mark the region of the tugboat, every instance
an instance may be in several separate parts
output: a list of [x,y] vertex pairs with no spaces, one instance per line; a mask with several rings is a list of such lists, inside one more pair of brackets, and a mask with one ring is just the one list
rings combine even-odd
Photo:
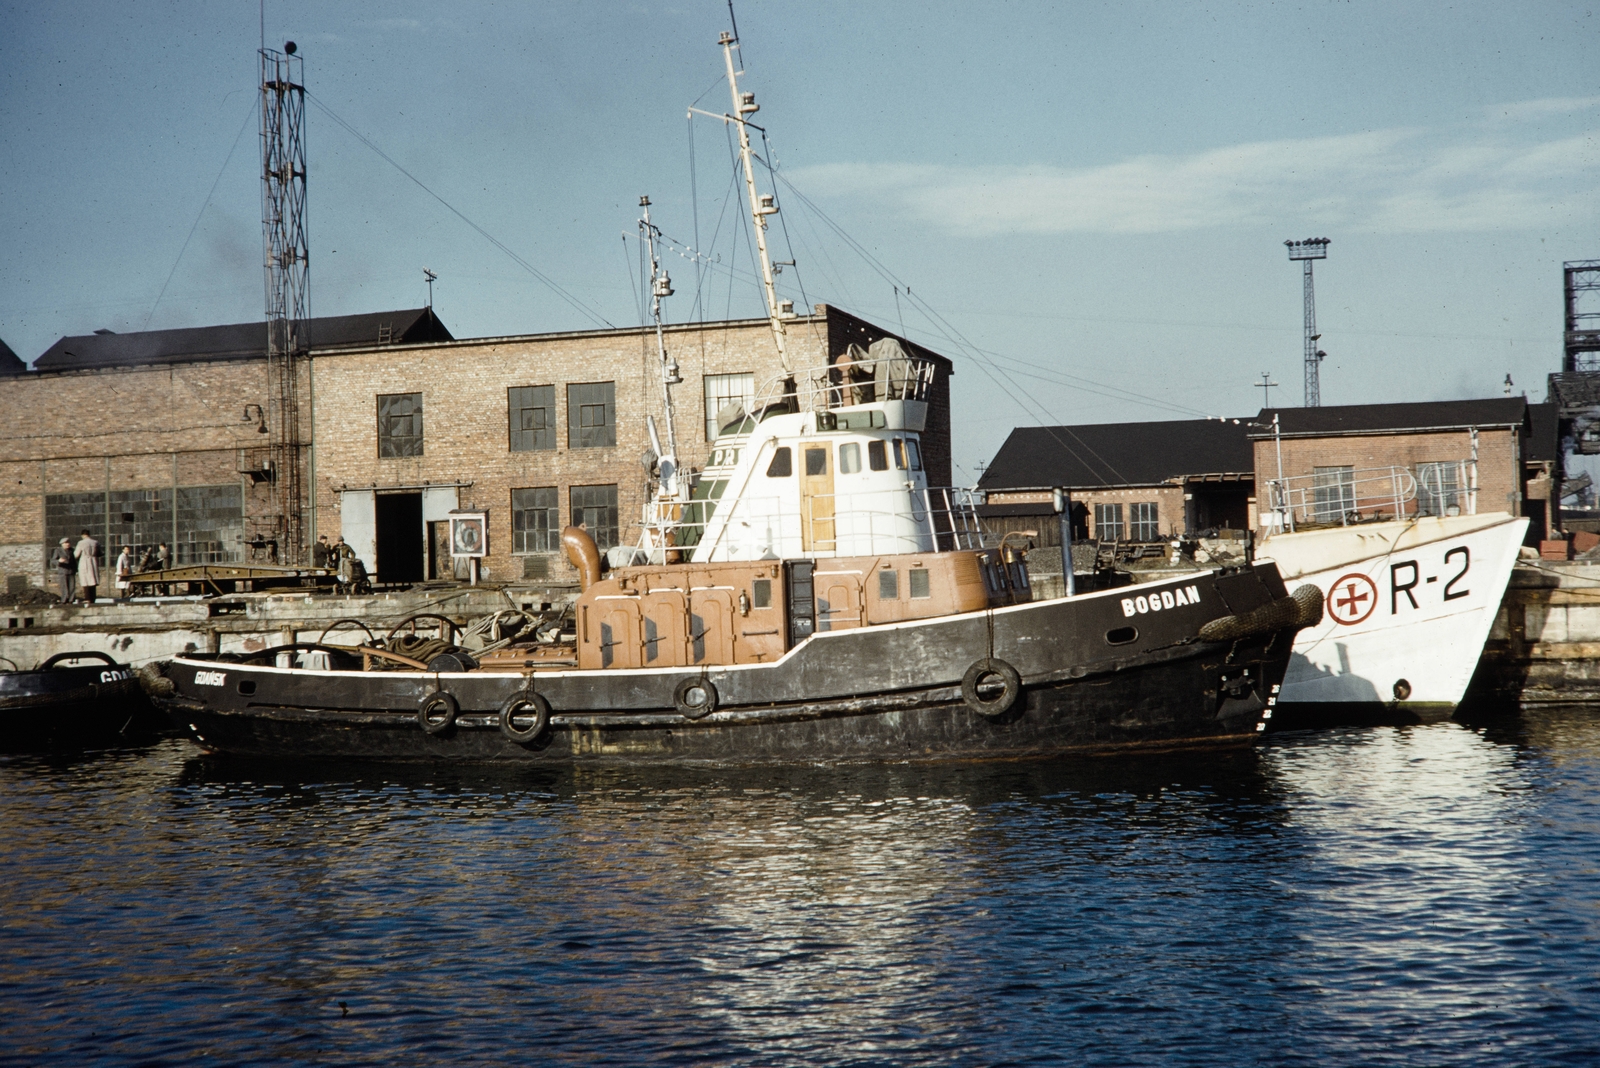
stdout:
[[[581,578],[581,593],[565,624],[476,656],[456,647],[339,646],[297,642],[243,657],[177,657],[146,688],[196,744],[211,752],[259,757],[604,763],[936,760],[1041,757],[1065,752],[1250,744],[1269,719],[1298,629],[1321,620],[1323,591],[1307,585],[1289,596],[1274,565],[1258,564],[1079,596],[1035,601],[1020,546],[987,544],[970,496],[928,484],[920,447],[935,367],[891,338],[843,353],[816,378],[798,380],[792,369],[763,389],[758,402],[721,411],[708,467],[691,479],[677,464],[672,387],[681,380],[663,342],[661,301],[672,289],[656,255],[656,231],[644,197],[641,233],[648,243],[665,426],[648,423],[655,454],[640,543],[601,554],[586,530],[568,526],[561,539]],[[757,196],[745,120],[754,100],[739,91],[729,35],[722,35],[734,115],[715,116],[737,125],[775,342],[784,356],[783,325],[763,236],[773,198]]]
[[84,748],[116,744],[147,735],[161,722],[154,716],[133,669],[101,651],[59,652],[28,671],[0,656],[0,750],[18,751],[36,748]]

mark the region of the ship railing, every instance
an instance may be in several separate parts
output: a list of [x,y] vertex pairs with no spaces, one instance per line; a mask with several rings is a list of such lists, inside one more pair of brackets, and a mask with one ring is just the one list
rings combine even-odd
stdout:
[[977,514],[978,497],[969,490],[947,487],[806,495],[797,505],[792,496],[742,497],[733,501],[695,501],[675,507],[673,516],[647,517],[647,525],[670,528],[673,547],[699,547],[709,534],[717,543],[702,549],[702,556],[722,552],[788,555],[795,554],[867,555],[983,549],[986,534]]
[[1267,480],[1262,525],[1267,528],[1293,530],[1302,525],[1346,525],[1371,519],[1476,514],[1476,470],[1473,461],[1449,461],[1418,464],[1415,472],[1401,465],[1366,469],[1332,468],[1301,476]]
[[755,394],[751,415],[758,420],[768,413],[831,410],[848,406],[894,400],[927,401],[931,395],[938,364],[926,358],[906,356],[836,363],[811,375],[777,375],[767,380]]

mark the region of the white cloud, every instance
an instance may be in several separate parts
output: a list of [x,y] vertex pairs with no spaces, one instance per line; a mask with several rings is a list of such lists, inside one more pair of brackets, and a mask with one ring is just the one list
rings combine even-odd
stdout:
[[1477,129],[1439,132],[1414,129],[1393,129],[1330,137],[1248,143],[1181,155],[1147,155],[1097,167],[1069,168],[1048,165],[978,167],[845,163],[801,168],[791,173],[799,186],[813,194],[889,202],[916,221],[965,234],[1098,232],[1103,233],[1159,233],[1256,224],[1368,228],[1386,232],[1478,231],[1548,226],[1553,218],[1593,217],[1600,195],[1596,133],[1540,141]]

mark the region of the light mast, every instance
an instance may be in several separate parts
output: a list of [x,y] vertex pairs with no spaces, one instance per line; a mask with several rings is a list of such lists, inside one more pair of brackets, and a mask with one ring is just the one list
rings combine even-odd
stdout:
[[[666,351],[661,310],[661,300],[673,294],[669,275],[661,266],[656,250],[656,241],[659,231],[652,223],[649,211],[650,201],[648,196],[642,196],[639,201],[644,213],[640,221],[640,232],[648,247],[651,272],[652,313],[658,347],[663,395],[666,438],[666,449],[657,441],[653,442],[657,452],[660,477],[660,496],[664,499],[678,498],[678,487],[674,411],[671,386],[682,382],[677,363]],[[651,437],[656,438],[653,425],[650,425]]]
[[732,53],[736,38],[724,30],[718,40],[723,48],[727,75],[734,113],[717,115],[690,106],[689,111],[736,124],[738,129],[740,152],[749,204],[753,222],[770,325],[781,363],[786,374],[793,371],[786,344],[786,329],[775,289],[775,273],[766,242],[767,216],[778,213],[774,194],[758,194],[753,163],[753,153],[748,130],[753,125],[744,117],[759,110],[753,93],[740,92]]

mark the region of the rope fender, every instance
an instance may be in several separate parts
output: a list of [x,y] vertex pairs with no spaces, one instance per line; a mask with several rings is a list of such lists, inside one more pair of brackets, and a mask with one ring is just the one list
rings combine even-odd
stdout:
[[1270,602],[1242,615],[1232,615],[1212,620],[1201,627],[1197,636],[1201,641],[1217,642],[1232,641],[1252,636],[1291,628],[1296,630],[1317,625],[1322,621],[1324,601],[1322,590],[1313,584],[1308,583],[1300,586],[1289,595]]

